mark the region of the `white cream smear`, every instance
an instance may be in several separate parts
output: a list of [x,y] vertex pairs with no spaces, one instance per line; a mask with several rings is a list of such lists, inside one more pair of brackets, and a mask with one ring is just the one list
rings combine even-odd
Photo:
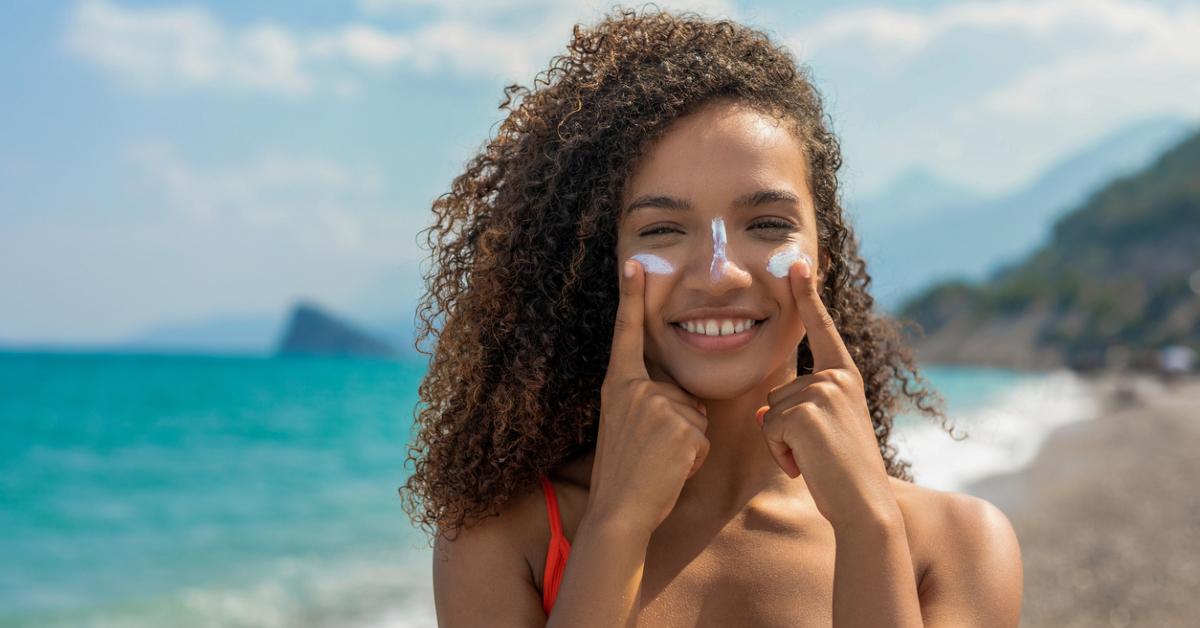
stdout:
[[665,259],[657,255],[650,253],[639,253],[630,257],[639,262],[643,267],[647,273],[658,274],[669,274],[674,272],[673,266]]
[[727,237],[723,218],[713,218],[712,225],[713,253],[712,261],[710,267],[710,275],[712,280],[716,281],[720,278],[722,266],[728,262],[726,251]]
[[[713,218],[711,229],[712,234],[713,250],[710,266],[710,275],[713,282],[720,279],[723,266],[729,262],[727,254],[727,234],[723,218]],[[779,278],[787,277],[790,266],[800,258],[812,265],[811,258],[800,249],[800,244],[790,243],[772,254],[767,263],[767,271]],[[668,260],[656,254],[643,252],[632,255],[630,258],[638,261],[647,273],[662,275],[674,273],[676,269]]]
[[790,244],[772,254],[767,263],[767,270],[776,277],[780,278],[784,278],[788,276],[788,271],[792,264],[801,259],[805,260],[812,269],[812,261],[810,257],[799,249],[799,244]]

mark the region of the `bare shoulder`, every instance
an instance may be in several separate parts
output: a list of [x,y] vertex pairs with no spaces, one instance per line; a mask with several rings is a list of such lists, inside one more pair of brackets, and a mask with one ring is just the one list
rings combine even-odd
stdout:
[[893,487],[902,509],[911,545],[919,547],[925,566],[918,584],[922,610],[927,626],[1017,626],[1023,585],[1021,556],[1017,536],[1007,516],[997,507],[984,499],[967,494],[930,489],[893,479]]
[[541,603],[541,594],[532,574],[528,554],[535,528],[532,524],[540,497],[540,491],[527,491],[509,501],[497,514],[470,523],[450,538],[439,536],[434,544],[432,572],[435,602],[439,626],[542,626],[546,619]]

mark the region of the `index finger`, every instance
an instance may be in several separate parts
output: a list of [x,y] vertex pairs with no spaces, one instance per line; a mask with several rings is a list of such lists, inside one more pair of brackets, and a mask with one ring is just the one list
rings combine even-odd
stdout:
[[[796,305],[805,327],[814,362],[814,372],[831,368],[843,368],[856,369],[854,363],[837,329],[820,296],[817,277],[810,260],[806,254],[789,267],[789,279]],[[804,267],[808,268],[809,277],[804,276]]]
[[[620,279],[620,298],[615,318],[608,372],[615,373],[631,378],[640,377],[649,378],[645,365],[643,340],[644,298],[644,274],[641,264],[634,260],[626,260],[623,264]],[[631,267],[633,271],[633,277],[625,277],[625,269]]]

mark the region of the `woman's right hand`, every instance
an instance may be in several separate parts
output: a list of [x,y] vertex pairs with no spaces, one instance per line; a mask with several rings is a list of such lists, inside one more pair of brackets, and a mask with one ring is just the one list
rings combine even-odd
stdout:
[[641,265],[632,259],[624,263],[633,267],[633,277],[620,277],[620,294],[609,364],[601,390],[601,411],[588,502],[588,516],[615,517],[621,525],[631,525],[648,536],[660,525],[674,507],[685,481],[700,468],[709,450],[709,442],[706,437],[707,421],[702,403],[675,383],[652,380],[645,365],[643,349],[645,276]]

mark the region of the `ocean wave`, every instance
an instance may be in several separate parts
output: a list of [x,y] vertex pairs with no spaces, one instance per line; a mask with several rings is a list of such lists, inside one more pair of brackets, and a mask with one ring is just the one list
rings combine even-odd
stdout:
[[956,411],[951,398],[947,414],[967,437],[957,442],[936,423],[920,417],[897,420],[892,440],[903,458],[911,462],[915,483],[921,486],[946,491],[962,491],[971,482],[991,475],[1009,472],[1022,468],[1031,461],[1050,432],[1065,424],[1094,418],[1099,410],[1091,385],[1069,370],[1057,370],[1044,374],[1024,377],[984,404]]
[[284,559],[278,561],[252,581],[186,588],[163,596],[99,608],[76,611],[67,616],[33,618],[38,626],[87,626],[95,628],[145,628],[167,626],[205,626],[271,628],[313,627],[388,628],[436,628],[430,575],[430,550],[411,550],[386,563],[387,553],[332,559]]

